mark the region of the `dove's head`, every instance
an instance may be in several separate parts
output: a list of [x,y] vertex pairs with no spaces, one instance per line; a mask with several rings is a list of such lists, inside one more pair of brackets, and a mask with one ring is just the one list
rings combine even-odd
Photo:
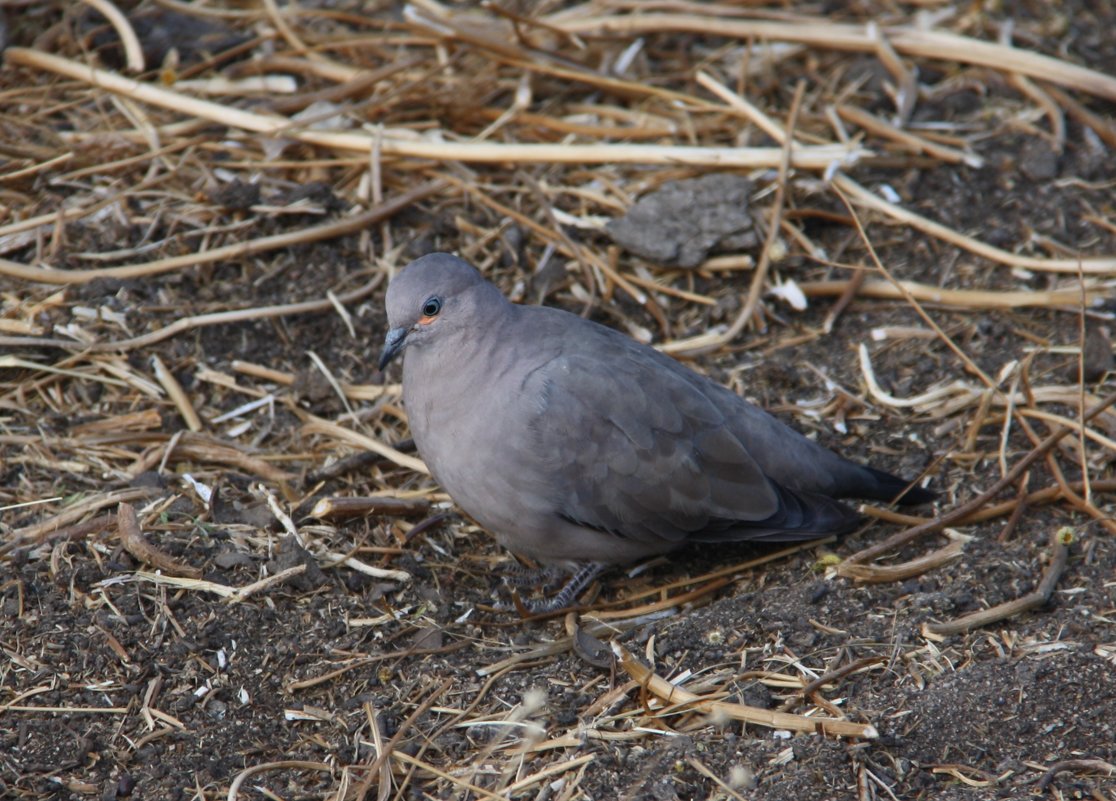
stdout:
[[386,300],[389,327],[379,361],[381,371],[405,348],[422,347],[430,343],[446,341],[487,323],[493,314],[499,313],[507,302],[497,289],[482,277],[478,271],[462,259],[445,253],[434,253],[422,257],[408,264],[389,285]]

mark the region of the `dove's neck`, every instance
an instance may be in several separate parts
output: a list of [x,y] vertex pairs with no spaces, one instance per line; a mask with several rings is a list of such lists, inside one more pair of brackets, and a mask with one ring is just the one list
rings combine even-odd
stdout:
[[500,296],[499,303],[480,304],[486,313],[479,312],[470,316],[470,324],[454,330],[448,335],[406,351],[404,358],[403,390],[412,432],[422,453],[424,443],[436,433],[457,432],[477,405],[488,406],[509,362],[509,352],[516,338],[516,324],[521,310]]

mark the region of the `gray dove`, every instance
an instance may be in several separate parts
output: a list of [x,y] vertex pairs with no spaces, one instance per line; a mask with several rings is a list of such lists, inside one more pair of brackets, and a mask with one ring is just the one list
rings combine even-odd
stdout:
[[603,567],[667,553],[690,543],[802,540],[848,532],[861,522],[857,512],[835,499],[848,496],[889,501],[904,492],[901,503],[925,503],[935,496],[890,474],[848,460],[810,440],[712,380],[621,333],[562,310],[512,304],[470,264],[450,254],[434,253],[411,262],[389,285],[386,301],[389,327],[379,365],[381,370],[404,351],[403,396],[415,445],[434,477],[466,513],[514,553],[576,569],[572,582],[537,612],[566,606]]

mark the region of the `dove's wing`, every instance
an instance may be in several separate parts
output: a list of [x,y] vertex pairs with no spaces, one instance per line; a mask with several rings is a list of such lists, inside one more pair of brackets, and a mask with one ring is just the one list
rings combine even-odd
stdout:
[[532,444],[545,463],[552,482],[554,513],[582,526],[641,541],[721,541],[742,539],[801,539],[850,530],[859,519],[855,512],[833,499],[807,492],[793,491],[770,480],[734,430],[730,419],[710,397],[708,381],[649,353],[621,335],[601,335],[594,329],[583,329],[599,341],[578,343],[584,347],[568,348],[528,377],[528,397],[539,409],[531,424]]

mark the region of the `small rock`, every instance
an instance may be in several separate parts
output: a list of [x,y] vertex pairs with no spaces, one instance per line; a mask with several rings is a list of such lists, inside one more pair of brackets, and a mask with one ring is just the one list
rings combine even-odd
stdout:
[[250,566],[253,562],[252,558],[246,553],[236,550],[223,550],[214,556],[214,564],[219,568],[225,570],[240,566]]
[[[1084,377],[1085,382],[1097,381],[1114,368],[1113,349],[1111,339],[1111,331],[1107,325],[1088,326],[1086,330],[1082,362]],[[1078,364],[1074,363],[1070,366],[1071,380],[1076,382],[1078,375]]]
[[624,217],[609,222],[605,228],[614,241],[631,252],[651,261],[687,268],[699,266],[713,250],[743,250],[756,247],[759,241],[748,208],[753,187],[751,180],[735,174],[721,173],[668,183],[636,202]]
[[310,367],[297,371],[291,392],[301,401],[313,404],[319,403],[331,397],[334,391],[327,378],[317,368]]
[[220,186],[209,193],[209,198],[211,202],[228,210],[247,210],[260,203],[261,192],[258,184],[244,182],[239,179],[235,179],[231,182]]
[[1030,179],[1036,181],[1045,181],[1053,179],[1058,173],[1058,155],[1050,144],[1044,140],[1038,139],[1030,139],[1024,147],[1020,156],[1020,171]]
[[297,542],[293,536],[286,536],[280,542],[275,558],[268,562],[268,568],[272,575],[295,566],[302,565],[306,567],[304,572],[291,578],[289,584],[301,592],[308,592],[315,589],[326,581],[326,577],[313,556]]
[[414,634],[411,640],[411,647],[422,650],[433,650],[441,647],[444,643],[444,633],[440,627],[432,626],[427,627],[419,627]]

